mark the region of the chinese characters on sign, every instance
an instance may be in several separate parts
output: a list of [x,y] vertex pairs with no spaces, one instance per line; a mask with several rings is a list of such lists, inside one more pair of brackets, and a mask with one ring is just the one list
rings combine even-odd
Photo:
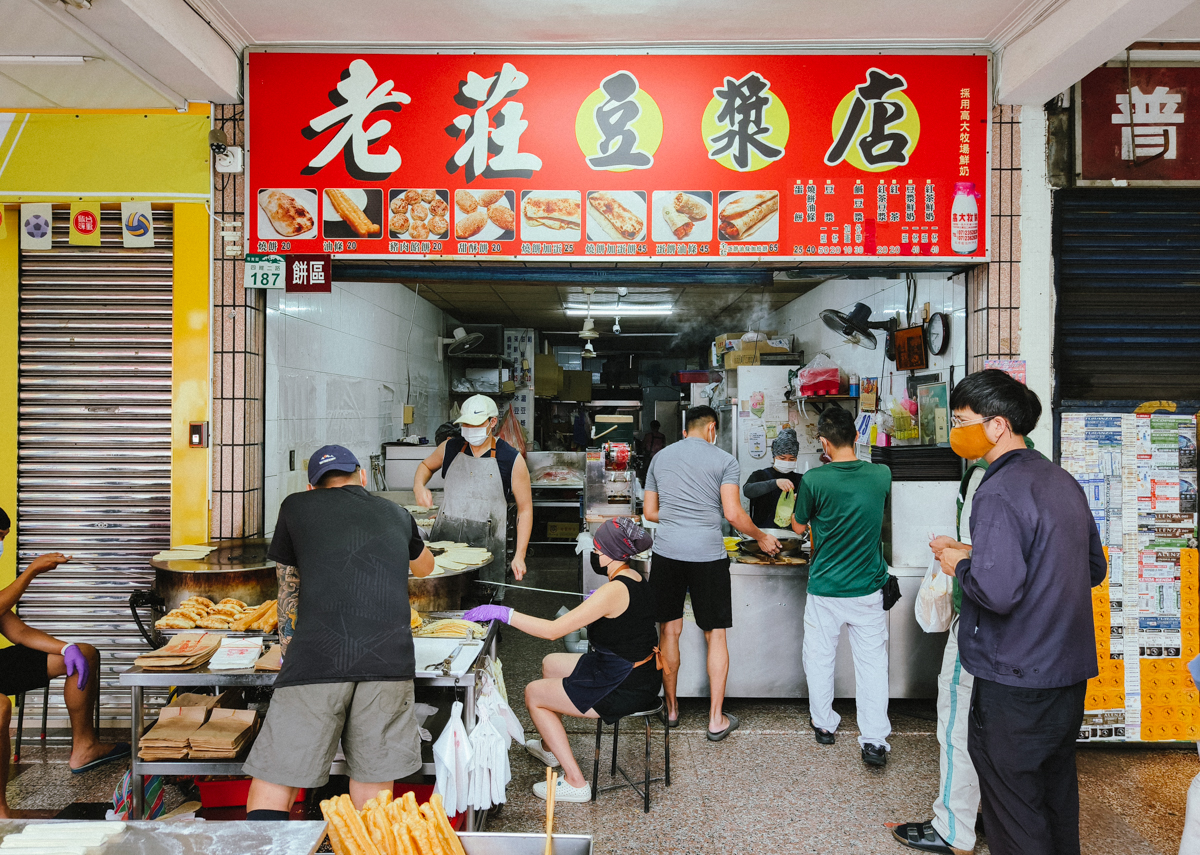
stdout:
[[1121,156],[1125,161],[1137,158],[1160,156],[1173,160],[1177,158],[1177,127],[1185,121],[1184,111],[1177,112],[1182,100],[1182,94],[1169,92],[1167,86],[1158,86],[1148,93],[1143,93],[1139,86],[1134,86],[1129,93],[1120,93],[1115,96],[1118,111],[1111,116],[1112,124],[1121,125]]
[[916,144],[916,138],[908,130],[916,121],[916,112],[910,100],[900,92],[908,86],[906,80],[900,75],[891,76],[876,68],[868,70],[866,83],[857,87],[839,106],[835,120],[835,141],[825,155],[824,162],[828,165],[836,165],[849,158],[851,163],[872,171],[908,164],[909,154]]
[[286,255],[285,287],[288,292],[330,292],[332,281],[332,261],[329,255],[304,254],[304,255]]
[[714,90],[714,96],[721,104],[715,120],[724,130],[708,138],[710,159],[716,160],[729,153],[736,169],[743,171],[751,169],[751,155],[756,154],[766,161],[776,161],[785,154],[784,147],[769,144],[774,130],[766,115],[773,98],[769,90],[770,84],[757,73],[752,72],[739,80],[726,77],[723,86]]
[[306,175],[316,173],[326,166],[340,151],[344,152],[347,173],[365,181],[388,177],[402,165],[401,154],[390,144],[384,152],[372,153],[369,149],[370,145],[385,136],[391,129],[391,121],[382,119],[366,127],[366,123],[373,113],[380,110],[400,111],[402,105],[410,103],[410,97],[402,92],[392,91],[393,81],[387,80],[380,84],[370,65],[364,60],[354,59],[335,88],[336,96],[329,94],[336,107],[313,118],[302,132],[307,139],[314,139],[339,123],[342,127],[301,173]]
[[[646,169],[653,165],[653,154],[639,147],[639,135],[634,126],[643,113],[642,107],[635,96],[640,92],[637,78],[627,71],[620,71],[606,78],[601,84],[600,90],[606,98],[592,110],[592,119],[601,137],[595,148],[598,153],[587,157],[587,163],[593,169],[601,170],[620,169]],[[661,138],[661,115],[657,121]]]
[[509,99],[497,112],[493,123],[489,112],[502,102],[512,97],[528,84],[529,78],[506,61],[500,70],[486,79],[472,71],[460,83],[455,102],[475,111],[458,115],[446,130],[452,137],[464,139],[446,170],[452,174],[464,167],[468,184],[481,176],[486,178],[515,177],[529,178],[542,167],[542,160],[535,155],[518,151],[521,136],[530,124],[522,119],[523,103]]

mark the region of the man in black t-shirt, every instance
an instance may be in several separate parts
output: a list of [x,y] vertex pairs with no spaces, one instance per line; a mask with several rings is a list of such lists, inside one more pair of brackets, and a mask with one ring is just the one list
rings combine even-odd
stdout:
[[244,767],[254,777],[247,804],[248,820],[286,820],[297,789],[324,786],[340,739],[350,771],[350,795],[356,807],[421,768],[420,739],[413,708],[414,649],[409,621],[408,575],[428,576],[435,566],[411,515],[400,506],[366,491],[366,474],[352,453],[341,446],[327,445],[309,459],[309,491],[288,496],[282,504],[268,556],[277,563],[280,586],[278,609],[284,660],[266,719]]

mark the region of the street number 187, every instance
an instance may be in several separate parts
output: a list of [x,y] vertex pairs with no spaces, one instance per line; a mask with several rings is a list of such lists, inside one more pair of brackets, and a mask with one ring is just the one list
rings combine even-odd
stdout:
[[253,272],[251,276],[252,287],[258,287],[265,288],[278,287],[278,281],[281,274],[277,272]]

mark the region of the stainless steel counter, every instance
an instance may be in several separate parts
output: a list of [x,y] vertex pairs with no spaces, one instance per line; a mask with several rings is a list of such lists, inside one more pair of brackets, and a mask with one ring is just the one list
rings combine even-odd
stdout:
[[[733,606],[733,627],[727,631],[730,665],[726,697],[797,698],[809,696],[802,657],[804,614],[808,576],[807,566],[735,564],[730,565]],[[903,596],[887,614],[889,630],[889,676],[891,698],[934,698],[937,693],[937,677],[947,633],[927,634],[916,623],[913,608],[923,572],[893,568]],[[702,631],[696,625],[688,604],[680,643],[681,659],[677,691],[680,697],[708,697],[709,685],[705,666],[707,649]],[[839,643],[835,669],[835,696],[854,697],[854,667],[847,633],[844,628]]]
[[[326,834],[326,822],[320,821],[250,822],[212,822],[188,820],[160,822],[129,822],[122,833],[112,838],[102,847],[95,847],[98,853],[119,853],[123,855],[313,855]],[[20,832],[31,821],[3,820],[0,824],[0,839]]]

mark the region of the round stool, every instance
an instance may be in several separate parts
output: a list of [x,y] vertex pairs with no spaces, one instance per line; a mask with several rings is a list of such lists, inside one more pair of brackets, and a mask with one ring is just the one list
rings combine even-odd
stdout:
[[[651,718],[663,714],[664,706],[661,701],[654,709],[630,713],[621,717],[613,726],[613,748],[610,775],[614,776],[619,772],[626,782],[602,788],[598,786],[598,781],[601,747],[601,740],[604,723],[602,719],[597,719],[595,752],[592,785],[592,801],[597,801],[598,792],[631,787],[644,799],[644,812],[650,812],[650,784],[654,781],[664,780],[666,786],[671,786],[670,769],[669,728],[663,720],[665,776],[650,778],[651,736]],[[617,762],[619,726],[623,719],[642,717],[645,725],[645,756],[644,779],[640,787]]]

